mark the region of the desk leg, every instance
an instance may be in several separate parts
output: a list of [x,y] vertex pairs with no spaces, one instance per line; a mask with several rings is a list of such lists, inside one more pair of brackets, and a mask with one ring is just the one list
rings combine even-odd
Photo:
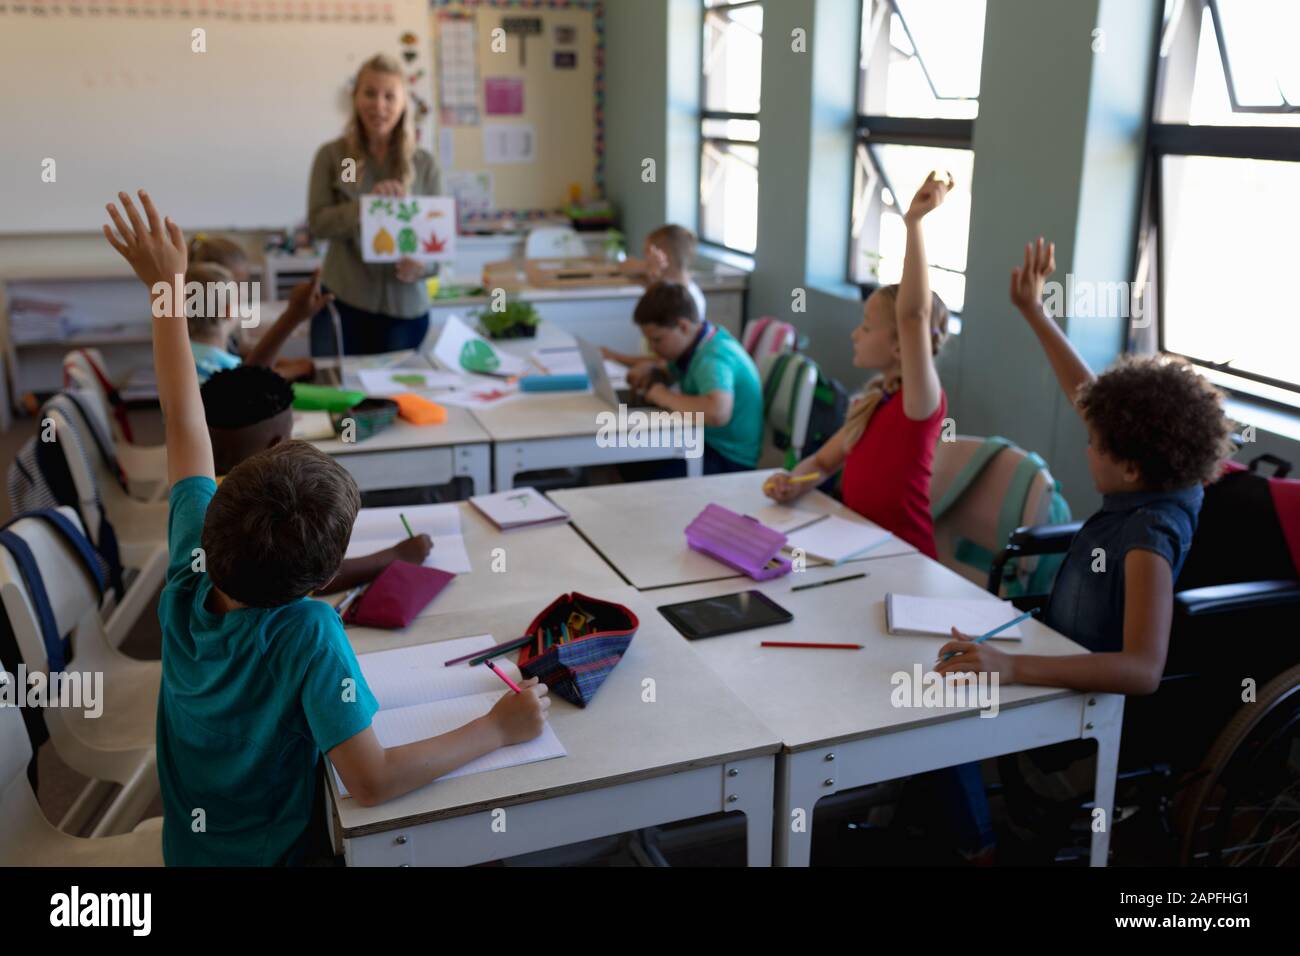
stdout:
[[777,755],[777,795],[774,820],[775,853],[773,862],[777,866],[808,866],[811,858],[813,811],[818,800],[835,792],[834,752],[817,750]]
[[747,867],[769,867],[772,863],[773,813],[775,757],[769,756],[730,763],[724,768],[723,785],[723,808],[729,812],[740,812],[746,816],[746,839]]
[[474,495],[485,495],[491,493],[491,461],[490,446],[486,444],[467,445],[455,448],[454,469],[456,475],[470,478]]
[[1091,838],[1090,866],[1097,867],[1107,866],[1111,830],[1113,825],[1114,800],[1121,735],[1124,697],[1116,694],[1096,694],[1087,696],[1085,703],[1083,737],[1097,740],[1096,772],[1094,796],[1094,807],[1102,809],[1104,826],[1100,830],[1094,826]]

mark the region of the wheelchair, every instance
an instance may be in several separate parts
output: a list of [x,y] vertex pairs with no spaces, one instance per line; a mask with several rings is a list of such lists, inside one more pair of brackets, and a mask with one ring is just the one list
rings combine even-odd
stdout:
[[[1286,499],[1294,506],[1300,486],[1286,479],[1290,464],[1264,454],[1245,467],[1233,466],[1207,488],[1196,534],[1176,584],[1168,660],[1160,686],[1154,695],[1126,699],[1111,848],[1116,863],[1198,866],[1300,866],[1300,583],[1282,526],[1271,487],[1281,481],[1290,486]],[[1085,859],[1089,804],[1078,800],[1050,800],[1028,785],[1024,766],[1013,755],[998,764],[1002,791],[1011,814],[1048,846],[1049,858],[1057,862]],[[1011,562],[1018,558],[1063,553],[1083,523],[1018,528],[992,562],[987,588],[999,595]],[[1058,770],[1081,754],[1077,751],[1041,756],[1044,768]],[[1045,605],[1046,594],[1011,598],[1022,611]],[[1260,472],[1266,462],[1275,468],[1270,478]],[[1126,844],[1126,834],[1142,834]]]

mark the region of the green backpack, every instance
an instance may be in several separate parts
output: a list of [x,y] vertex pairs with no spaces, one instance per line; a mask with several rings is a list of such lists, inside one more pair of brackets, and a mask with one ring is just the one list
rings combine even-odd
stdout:
[[[1003,546],[1015,530],[1023,524],[1025,509],[1034,478],[1041,473],[1051,479],[1045,460],[1035,453],[1025,451],[1025,456],[1016,467],[1001,505],[997,527],[997,539]],[[936,523],[954,505],[993,459],[1004,450],[1018,447],[1008,439],[995,436],[984,440],[939,500],[932,502],[932,517]],[[1036,556],[1035,568],[1027,575],[1018,573],[1014,557],[1003,567],[1003,591],[1009,597],[1046,593],[1051,587],[1064,554]],[[995,554],[975,542],[960,538],[956,545],[955,560],[988,574]],[[1059,482],[1052,478],[1052,486],[1048,493],[1047,524],[1067,523],[1071,518],[1069,506],[1060,492]]]

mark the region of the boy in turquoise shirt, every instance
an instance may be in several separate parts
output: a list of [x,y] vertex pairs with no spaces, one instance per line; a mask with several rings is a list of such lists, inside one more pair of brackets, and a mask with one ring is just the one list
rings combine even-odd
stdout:
[[[496,748],[534,738],[542,731],[548,702],[545,686],[528,680],[521,694],[506,693],[488,714],[449,733],[395,748],[380,746],[370,723],[377,708],[334,609],[306,596],[332,578],[340,565],[360,503],[356,485],[340,465],[305,442],[285,442],[247,459],[230,472],[219,490],[182,303],[152,318],[155,368],[165,423],[170,500],[168,573],[160,601],[163,648],[157,723],[157,765],[164,806],[163,851],[168,865],[271,865],[301,861],[322,751],[327,754],[349,792],[362,805],[374,805],[420,787]],[[143,216],[126,193],[118,193],[125,214],[107,206],[117,232],[105,225],[104,235],[152,291],[186,273],[186,246],[178,225],[162,219],[142,191]]]
[[[642,362],[628,372],[629,385],[644,390],[645,400],[673,412],[702,413],[704,425],[704,472],[708,474],[755,469],[760,456],[763,427],[762,389],[756,365],[740,343],[724,328],[700,320],[693,297],[684,285],[663,282],[650,286],[637,305],[633,317],[659,361]],[[680,391],[675,391],[659,378],[678,384]]]

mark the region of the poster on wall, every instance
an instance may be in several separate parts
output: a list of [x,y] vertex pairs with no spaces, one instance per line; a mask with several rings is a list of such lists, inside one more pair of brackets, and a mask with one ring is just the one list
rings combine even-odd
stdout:
[[389,263],[408,258],[423,262],[451,260],[455,258],[457,229],[455,198],[443,196],[420,196],[396,197],[369,194],[361,196],[361,239],[363,260],[372,263]]

